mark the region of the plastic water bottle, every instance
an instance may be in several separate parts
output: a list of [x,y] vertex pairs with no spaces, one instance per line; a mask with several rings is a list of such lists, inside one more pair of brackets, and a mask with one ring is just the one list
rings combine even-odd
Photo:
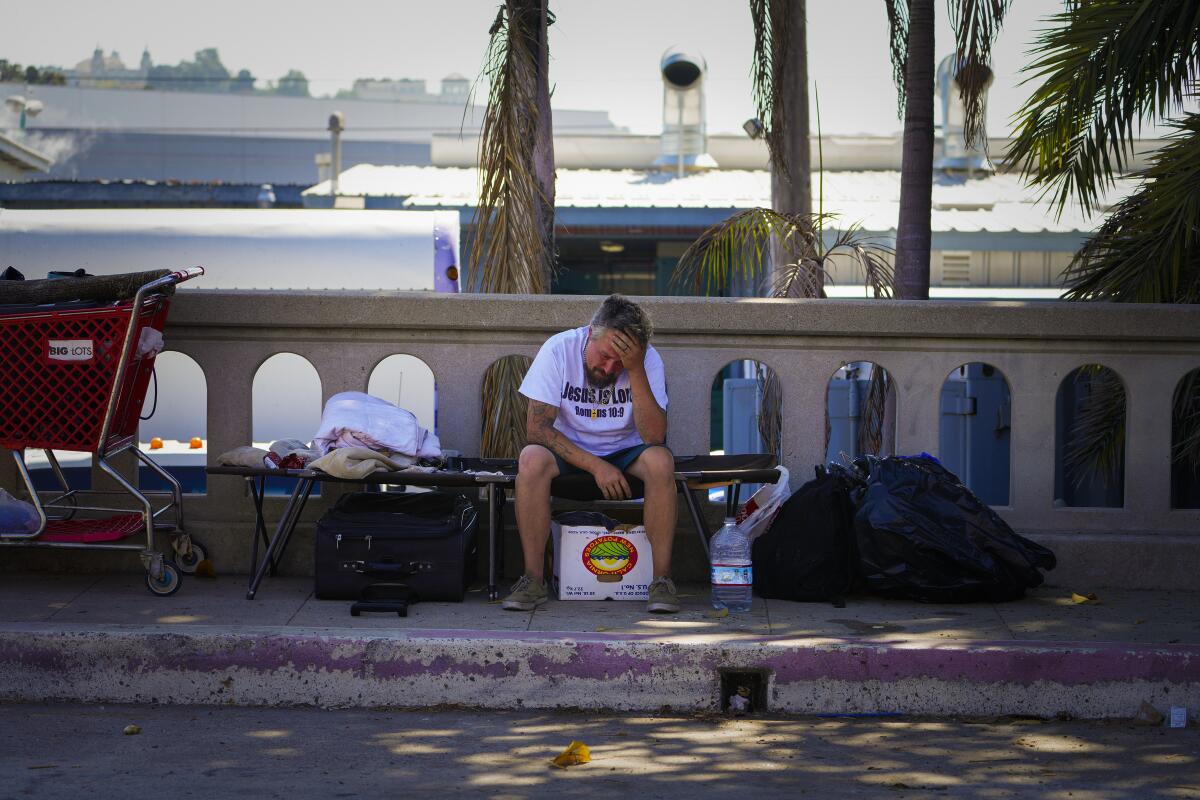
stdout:
[[731,612],[744,612],[750,609],[752,601],[752,563],[750,542],[744,532],[739,529],[734,517],[726,517],[722,527],[713,538],[710,544],[711,574],[712,589],[711,602],[715,609],[727,609]]

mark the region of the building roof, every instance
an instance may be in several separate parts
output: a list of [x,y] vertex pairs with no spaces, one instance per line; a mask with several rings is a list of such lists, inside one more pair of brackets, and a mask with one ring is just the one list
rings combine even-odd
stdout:
[[[677,177],[672,173],[643,170],[585,170],[559,169],[555,186],[556,206],[561,209],[708,209],[725,211],[770,205],[770,173],[764,170],[716,170]],[[933,189],[932,231],[946,232],[1079,233],[1096,229],[1101,215],[1088,216],[1069,206],[1058,219],[1047,202],[1039,202],[1037,189],[1027,188],[1019,175],[1009,173],[969,179],[963,176],[937,175]],[[478,193],[478,169],[472,168],[358,165],[340,174],[339,195],[396,199],[395,206],[405,208],[453,208],[474,207]],[[868,231],[894,231],[899,211],[900,175],[898,171],[825,172],[822,185],[813,177],[814,209],[819,205],[843,224],[859,223]],[[306,198],[330,194],[328,180],[304,191]],[[1115,191],[1118,197],[1133,188],[1128,180]],[[819,186],[824,196],[822,205],[818,203]]]

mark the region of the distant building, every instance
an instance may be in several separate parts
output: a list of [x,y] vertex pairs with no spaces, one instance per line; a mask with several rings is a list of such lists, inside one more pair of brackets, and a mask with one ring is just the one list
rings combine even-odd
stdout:
[[353,93],[357,99],[377,101],[400,102],[416,100],[425,101],[431,96],[427,94],[424,80],[404,78],[398,79],[364,79],[356,79],[353,84]]
[[[317,180],[316,156],[331,149],[326,123],[334,110],[344,112],[347,127],[342,137],[343,169],[362,163],[430,165],[431,143],[435,134],[475,136],[482,121],[482,107],[466,105],[466,92],[455,99],[438,95],[404,102],[380,102],[357,99],[304,98],[254,94],[115,90],[88,87],[81,80],[77,86],[37,86],[37,97],[45,106],[40,116],[29,124],[29,133],[55,141],[57,157],[50,174],[53,178],[76,180],[197,181],[248,184],[311,184]],[[554,130],[584,134],[605,135],[619,132],[604,111],[554,109]],[[23,92],[22,84],[0,84],[0,97]],[[450,91],[459,92],[463,83],[450,77]]]
[[64,70],[68,85],[98,88],[123,88],[132,89],[143,88],[146,84],[146,79],[153,65],[148,49],[144,50],[137,68],[128,68],[115,50],[106,57],[103,51],[98,45],[90,58],[79,62],[74,69]]
[[470,81],[459,73],[453,73],[442,79],[440,86],[440,94],[428,93],[425,80],[408,78],[392,79],[388,78],[382,79],[362,78],[354,81],[352,92],[355,99],[388,102],[419,102],[456,104],[462,107],[470,96]]

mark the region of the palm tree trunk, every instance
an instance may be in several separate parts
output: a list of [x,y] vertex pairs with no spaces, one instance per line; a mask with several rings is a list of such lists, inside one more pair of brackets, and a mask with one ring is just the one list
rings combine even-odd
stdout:
[[907,57],[905,68],[905,120],[903,138],[900,201],[897,235],[895,275],[898,299],[929,299],[931,230],[930,221],[932,202],[932,170],[934,143],[934,0],[910,0]]
[[784,0],[790,4],[788,37],[789,50],[784,56],[781,93],[786,99],[784,137],[782,143],[788,174],[782,175],[776,170],[772,169],[772,208],[780,213],[810,215],[812,210],[811,166],[809,132],[809,110],[807,85],[806,0]]
[[555,190],[555,162],[553,146],[553,130],[549,88],[548,45],[548,29],[550,22],[547,0],[532,0],[531,5],[536,6],[537,21],[536,90],[537,125],[533,154],[535,174],[542,191],[538,199],[540,210],[538,215],[541,236],[549,263],[555,263],[554,224]]

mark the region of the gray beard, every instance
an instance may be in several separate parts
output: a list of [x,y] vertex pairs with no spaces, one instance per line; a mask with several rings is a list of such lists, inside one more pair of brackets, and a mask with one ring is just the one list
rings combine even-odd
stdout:
[[618,376],[616,375],[609,376],[602,381],[597,381],[590,370],[585,370],[586,377],[589,386],[596,389],[605,389],[611,387],[615,382]]

